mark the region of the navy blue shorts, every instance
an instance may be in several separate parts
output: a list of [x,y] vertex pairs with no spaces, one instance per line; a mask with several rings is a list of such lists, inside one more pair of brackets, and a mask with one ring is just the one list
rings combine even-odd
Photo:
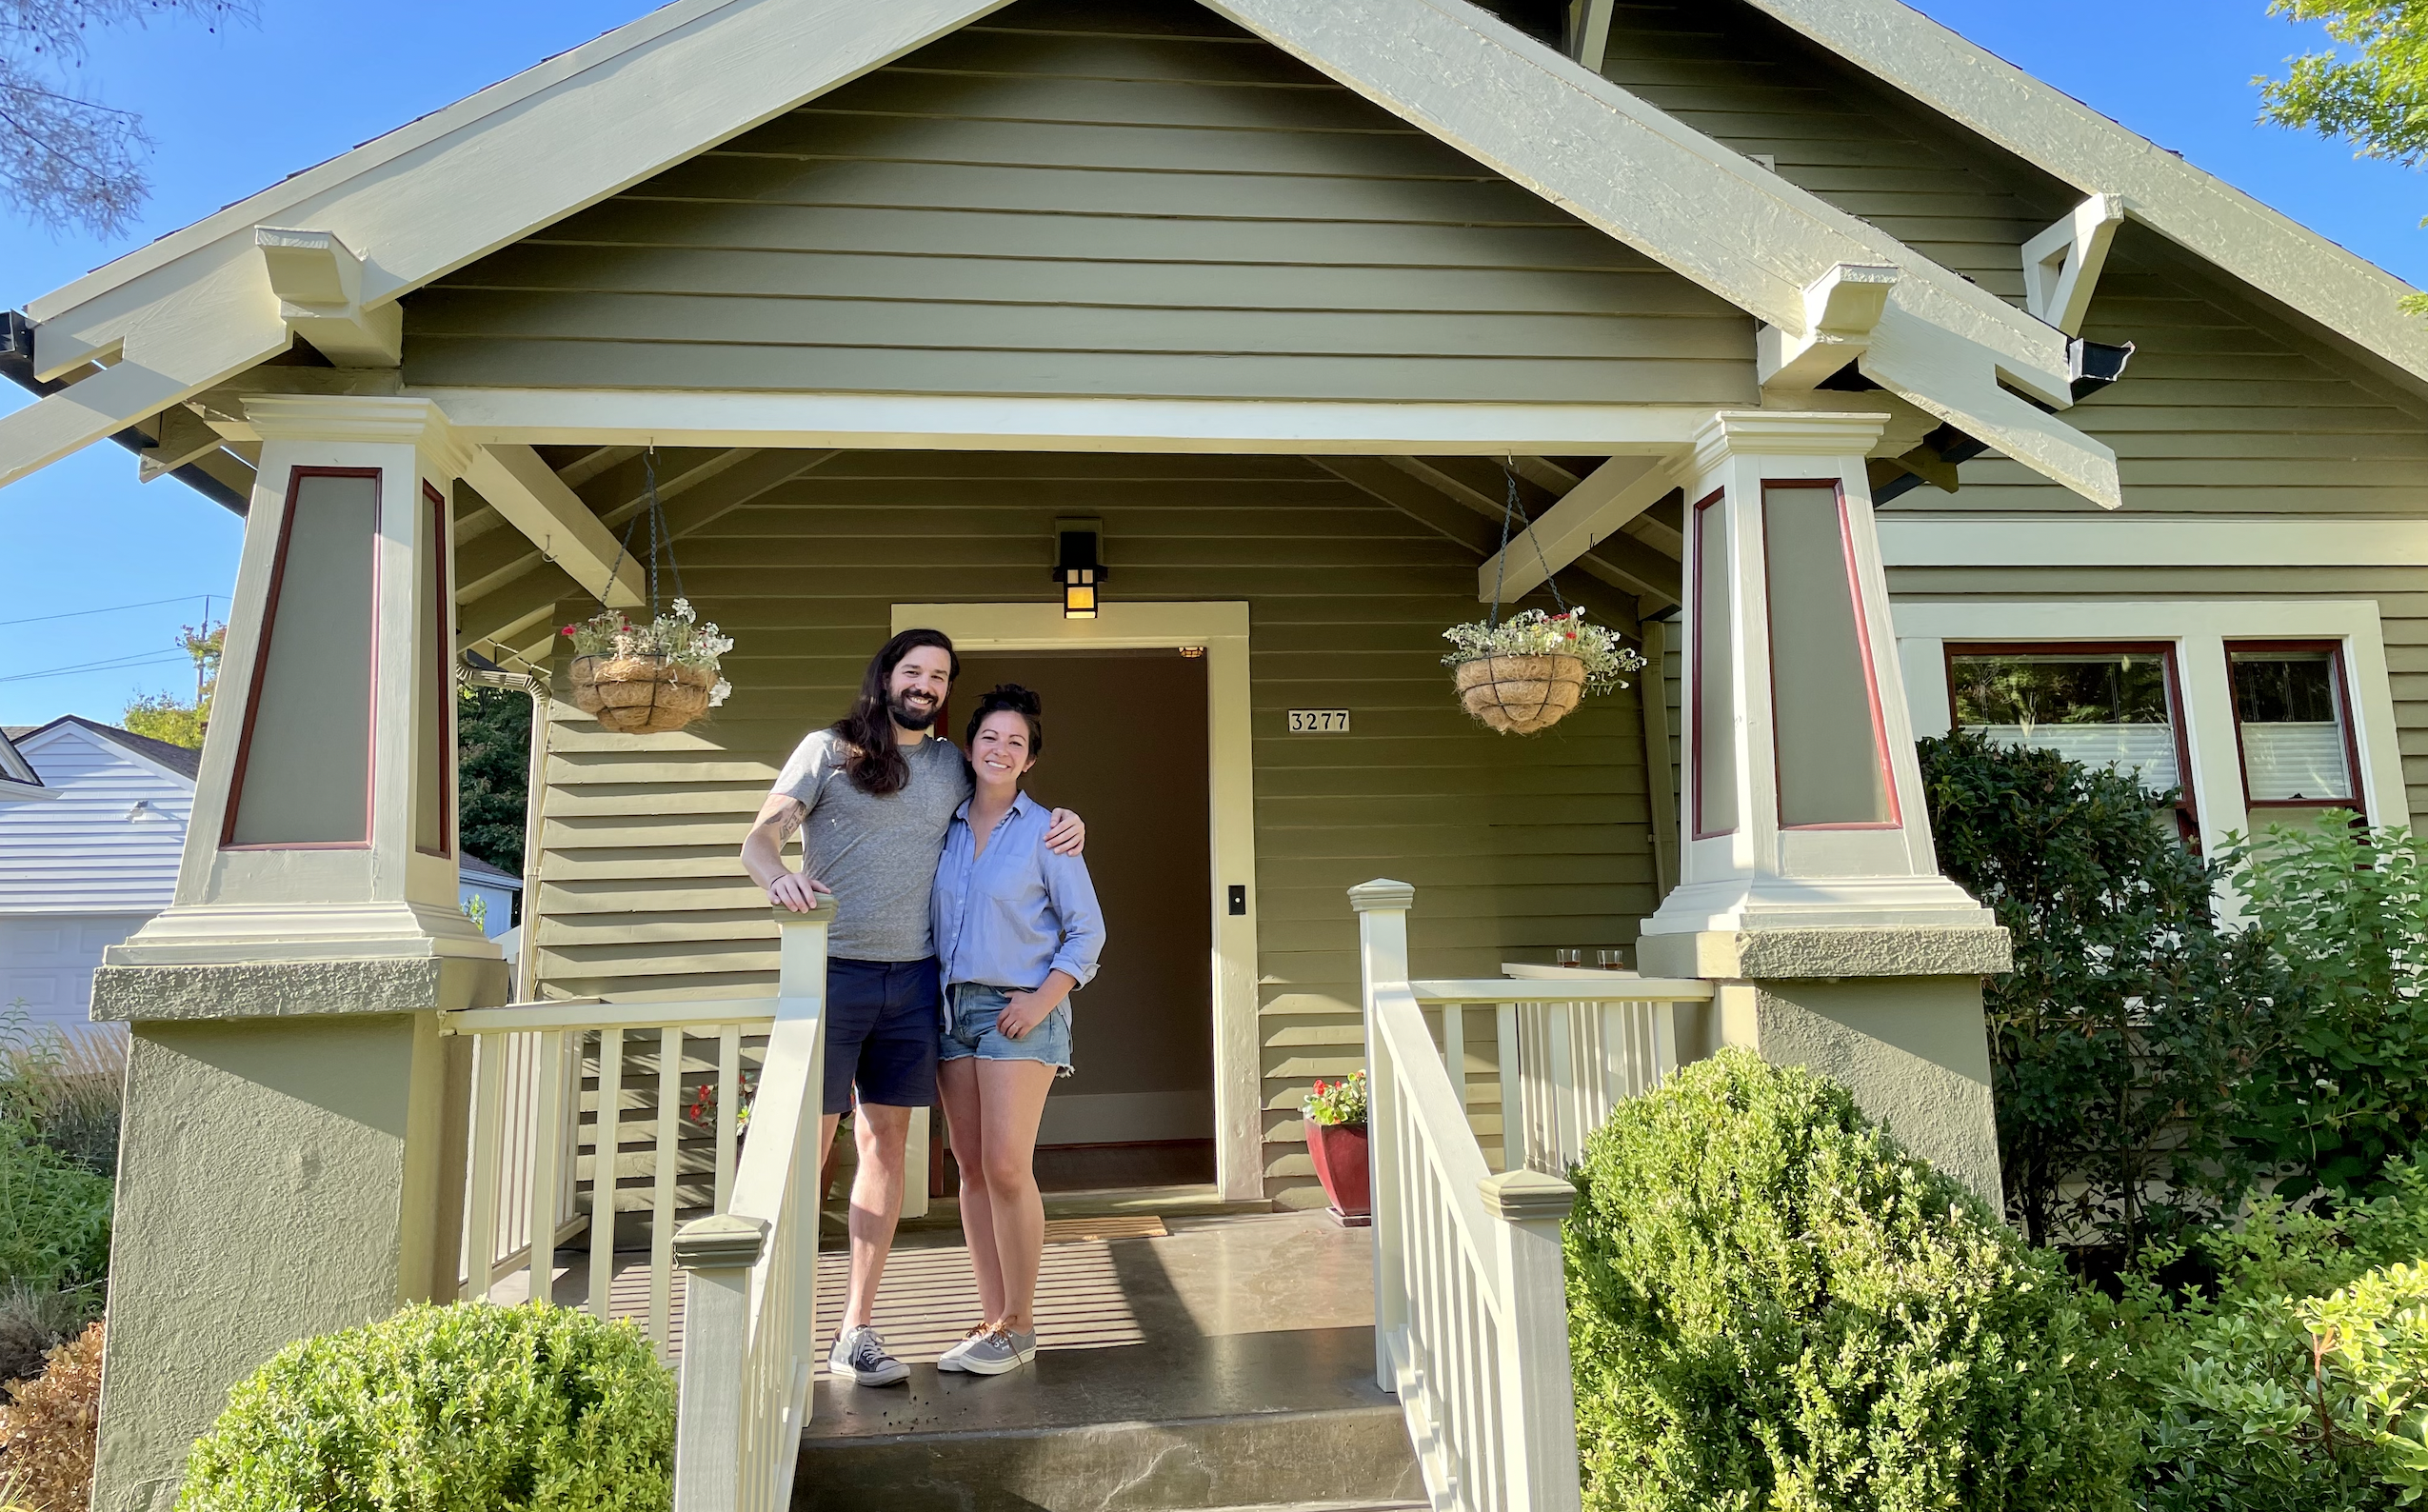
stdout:
[[939,965],[932,959],[894,963],[829,959],[824,1112],[835,1116],[850,1110],[856,1086],[859,1101],[873,1104],[925,1108],[935,1104],[941,1016]]

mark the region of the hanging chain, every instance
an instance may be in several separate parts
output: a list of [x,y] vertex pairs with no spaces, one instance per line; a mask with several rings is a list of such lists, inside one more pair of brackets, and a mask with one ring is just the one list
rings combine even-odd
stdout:
[[[1522,510],[1513,459],[1504,459],[1503,468],[1505,493],[1500,549],[1495,559],[1496,571],[1489,627],[1497,628],[1503,598],[1507,554],[1513,525]],[[1529,520],[1528,533],[1544,572],[1544,583],[1551,590],[1562,614],[1566,615],[1568,608],[1543,553],[1539,534],[1534,531]]]
[[687,598],[679,565],[672,550],[671,532],[667,525],[654,476],[654,444],[649,445],[644,455],[646,507],[629,521],[602,591],[611,589],[624,560],[631,555],[632,537],[646,520],[648,527],[648,607],[653,621],[662,611],[658,578],[661,555],[673,581],[677,598]]

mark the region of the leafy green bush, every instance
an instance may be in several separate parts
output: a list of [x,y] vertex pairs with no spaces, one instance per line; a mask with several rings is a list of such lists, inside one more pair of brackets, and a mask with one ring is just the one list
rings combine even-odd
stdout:
[[225,1414],[191,1451],[176,1512],[662,1512],[670,1507],[675,1394],[672,1378],[630,1323],[607,1323],[572,1308],[467,1304],[409,1306],[384,1322],[296,1343],[232,1389]]
[[2399,827],[2355,829],[2349,813],[2330,811],[2317,827],[2279,827],[2228,856],[2247,913],[2290,984],[2289,1012],[2238,1093],[2237,1139],[2259,1166],[2285,1173],[2279,1189],[2291,1196],[2319,1186],[2341,1195],[2385,1192],[2388,1164],[2407,1158],[2428,1127],[2428,874],[2411,832]]
[[1921,1508],[2108,1509],[2124,1507],[2135,1432],[2083,1302],[2054,1254],[2026,1246],[1971,1194],[1912,1157],[1859,1112],[1841,1086],[1731,1050],[1683,1070],[1660,1090],[1627,1102],[1589,1143],[1565,1242],[1585,1504],[1599,1512],[1918,1512]]
[[2212,1288],[2162,1289],[2153,1276],[2174,1257],[2163,1249],[2147,1257],[2118,1315],[2128,1342],[2124,1379],[2147,1427],[2145,1504],[2155,1512],[2335,1512],[2407,1505],[2428,1483],[2428,1174],[2408,1162],[2390,1170],[2393,1193],[2326,1217],[2267,1198],[2239,1227],[2198,1236],[2195,1258],[2215,1275]]
[[82,1169],[41,1140],[23,1123],[0,1118],[0,1285],[19,1285],[41,1292],[70,1288],[100,1280],[106,1274],[109,1261],[112,1182]]
[[2211,899],[2221,870],[2186,849],[2174,831],[2173,795],[2147,792],[2130,773],[2086,766],[2052,752],[2003,747],[1964,731],[1919,744],[1940,865],[1992,910],[2013,937],[2014,970],[1984,985],[2002,1169],[2013,1218],[2034,1242],[2108,1247],[2120,1261],[2146,1243],[2234,1210],[2259,1172],[2230,1134],[2254,1059],[2280,1039],[2281,974],[2259,936],[2215,928]]

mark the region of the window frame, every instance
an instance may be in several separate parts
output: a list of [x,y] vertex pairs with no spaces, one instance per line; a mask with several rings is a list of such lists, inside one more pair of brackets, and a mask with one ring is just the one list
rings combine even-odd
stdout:
[[[2257,810],[2319,810],[2344,807],[2359,815],[2363,823],[2370,823],[2365,783],[2354,717],[2355,691],[2344,643],[2333,638],[2227,639],[2220,641],[2226,664],[2229,707],[2236,738],[2237,767],[2241,780],[2244,808],[2254,833],[2258,832]],[[2238,653],[2269,651],[2319,651],[2328,655],[2335,679],[2338,721],[2352,797],[2333,800],[2282,799],[2258,800],[2252,796],[2242,718],[2234,684],[2235,658]]]
[[2200,844],[2198,786],[2188,732],[2191,713],[2182,689],[2179,644],[2169,640],[2073,640],[1984,641],[1949,639],[1942,640],[1943,682],[1947,691],[1950,730],[1965,728],[1957,717],[1957,686],[1954,676],[1954,661],[1961,656],[2037,655],[2072,652],[2091,656],[2139,654],[2155,656],[2161,666],[2179,772],[2179,796],[2175,804],[2179,826],[2187,843],[2197,851]]

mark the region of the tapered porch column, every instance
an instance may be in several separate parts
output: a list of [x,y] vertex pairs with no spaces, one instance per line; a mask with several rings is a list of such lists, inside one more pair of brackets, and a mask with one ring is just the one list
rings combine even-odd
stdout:
[[131,1039],[115,1224],[96,1507],[114,1512],[169,1505],[189,1446],[224,1406],[228,1387],[293,1339],[384,1317],[405,1301],[452,1294],[460,1243],[462,1054],[436,1034],[435,1011],[503,1001],[505,962],[458,908],[448,504],[465,455],[432,405],[408,399],[263,398],[247,408],[264,441],[219,685],[173,905],[108,956],[95,980],[93,1017],[129,1023]]
[[1682,469],[1687,503],[1681,883],[1643,927],[1639,957],[1646,973],[1718,980],[1718,1038],[1836,1077],[1910,1146],[1995,1203],[2001,1193],[1980,984],[2010,964],[2008,939],[1990,912],[1938,872],[1896,651],[1864,464],[1885,416],[1743,412],[1716,415]]

